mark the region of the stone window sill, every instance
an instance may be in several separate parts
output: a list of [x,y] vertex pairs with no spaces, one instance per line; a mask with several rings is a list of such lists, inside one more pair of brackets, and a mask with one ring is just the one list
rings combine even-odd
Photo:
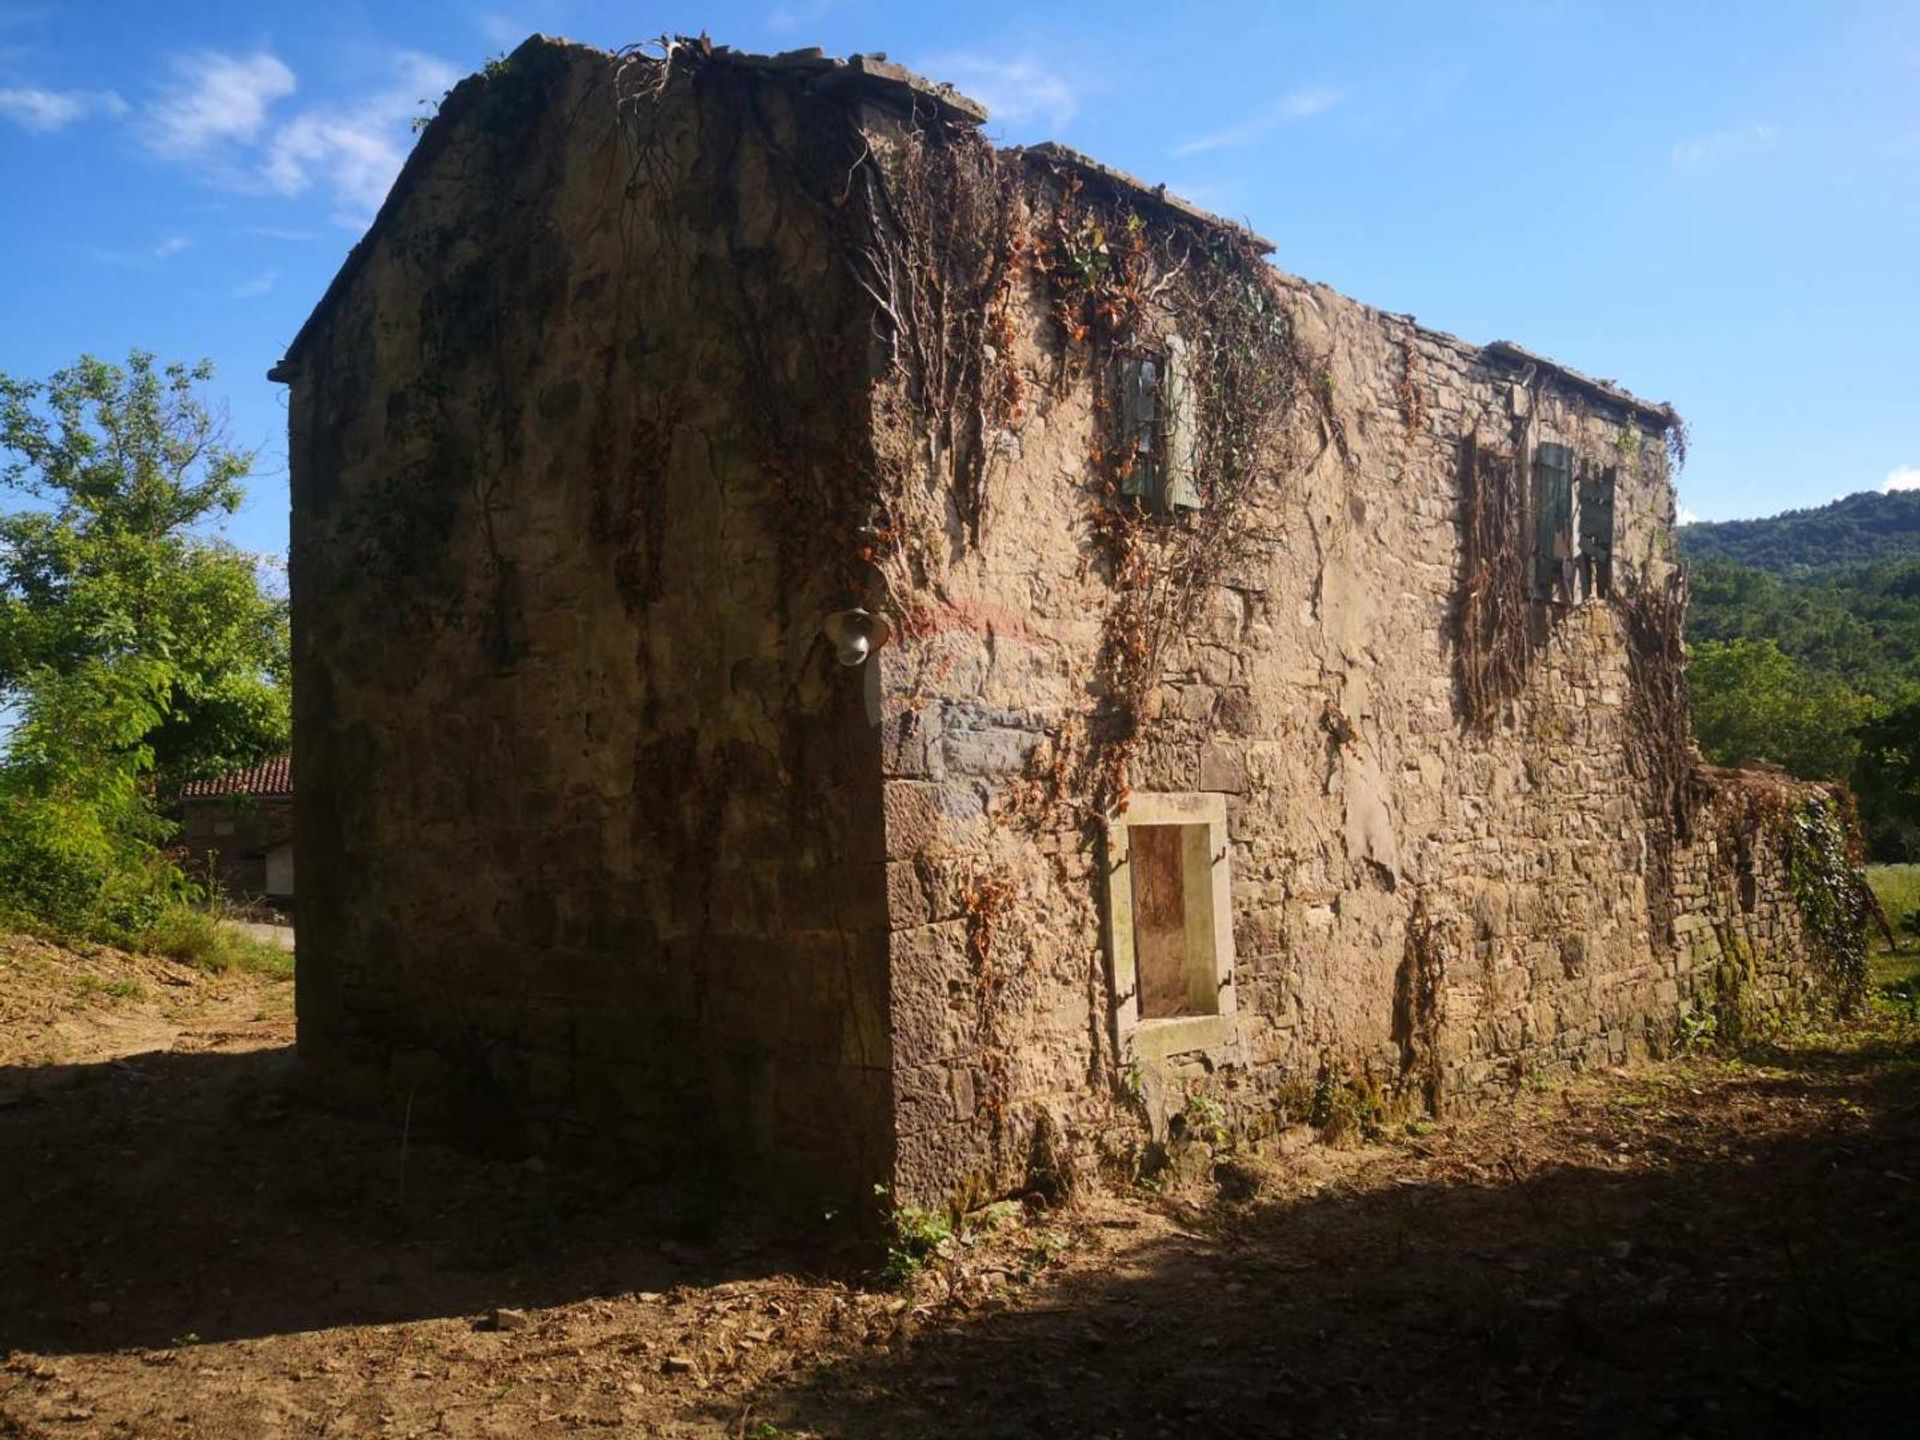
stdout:
[[1232,1047],[1235,1040],[1233,1017],[1228,1014],[1172,1017],[1139,1021],[1128,1029],[1126,1039],[1130,1058],[1142,1061],[1157,1061],[1192,1052],[1219,1052]]

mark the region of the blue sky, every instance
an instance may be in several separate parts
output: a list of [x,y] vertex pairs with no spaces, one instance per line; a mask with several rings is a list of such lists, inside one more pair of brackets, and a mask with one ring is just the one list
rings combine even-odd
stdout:
[[1277,242],[1283,267],[1478,342],[1506,337],[1683,409],[1694,432],[1682,503],[1706,519],[1761,514],[1891,483],[1920,485],[1920,6],[1914,0],[1747,5],[1534,0],[1331,4],[888,5],[832,0],[634,6],[579,0],[473,0],[473,4],[0,3],[0,371],[40,376],[82,352],[214,359],[237,439],[261,451],[250,502],[229,533],[251,550],[285,550],[283,392],[263,379],[376,207],[412,139],[409,121],[453,81],[537,29],[612,47],[669,31],[700,32],[743,49],[880,50],[987,100],[995,137],[1014,143],[1057,138],[1250,224]]

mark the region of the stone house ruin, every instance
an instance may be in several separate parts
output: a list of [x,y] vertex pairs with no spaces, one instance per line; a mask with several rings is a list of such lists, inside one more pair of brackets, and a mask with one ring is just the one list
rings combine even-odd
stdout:
[[1817,998],[1836,962],[1794,900],[1786,816],[1821,828],[1822,796],[1700,769],[1681,691],[1683,586],[1670,557],[1676,415],[1508,344],[1473,347],[1280,272],[1261,238],[1059,146],[995,150],[976,104],[874,57],[746,56],[692,41],[619,56],[538,38],[449,93],[371,229],[273,374],[290,385],[302,1056],[326,1075],[367,1076],[520,1144],[579,1145],[780,1188],[961,1203],[1232,1136],[1473,1096],[1529,1072],[1619,1061],[1669,1044],[1684,1014],[1742,1022]]
[[226,897],[244,902],[262,902],[281,911],[290,910],[295,897],[293,845],[293,802],[290,755],[281,754],[259,764],[206,779],[188,781],[180,790],[181,840],[191,872],[204,877]]

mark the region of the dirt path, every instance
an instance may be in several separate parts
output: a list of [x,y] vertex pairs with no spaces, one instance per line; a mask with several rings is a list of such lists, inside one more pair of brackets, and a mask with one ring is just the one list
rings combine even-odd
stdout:
[[1737,1062],[1710,1059],[1515,1094],[1511,1103],[1386,1143],[1234,1168],[1226,1195],[1096,1195],[1066,1213],[1023,1215],[954,1247],[903,1293],[860,1285],[860,1258],[834,1230],[777,1237],[608,1182],[401,1142],[399,1126],[325,1115],[292,1097],[286,986],[0,940],[0,1436],[551,1436],[1044,1436],[1901,1433],[1920,1414],[1920,1031],[1885,1019]]

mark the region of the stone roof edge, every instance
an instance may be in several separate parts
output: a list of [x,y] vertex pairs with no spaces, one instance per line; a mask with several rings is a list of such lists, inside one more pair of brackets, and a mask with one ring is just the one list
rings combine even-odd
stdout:
[[1071,168],[1117,189],[1134,195],[1201,226],[1238,235],[1254,245],[1261,254],[1270,255],[1276,252],[1276,245],[1247,226],[1227,219],[1204,209],[1169,191],[1164,184],[1150,184],[1129,173],[1107,165],[1061,143],[1049,141],[1012,150],[1011,154],[1037,157],[1051,163]]
[[1403,325],[1420,339],[1453,352],[1469,362],[1502,364],[1518,379],[1529,368],[1545,373],[1569,388],[1638,417],[1662,431],[1683,421],[1672,403],[1648,401],[1607,380],[1595,378],[1508,340],[1496,340],[1482,346],[1421,322],[1412,314],[1384,311],[1323,284],[1274,269],[1284,284],[1304,290],[1325,292],[1380,318]]
[[[708,47],[708,60],[770,75],[802,80],[808,88],[826,93],[852,92],[910,110],[918,102],[929,103],[943,120],[977,127],[989,117],[986,107],[947,84],[932,81],[888,60],[884,54],[855,54],[841,61],[816,48],[762,56],[722,47]],[[283,383],[292,380],[301,349],[365,261],[373,243],[451,133],[451,125],[480,86],[484,71],[465,76],[449,92],[408,156],[368,229],[351,249],[331,282],[266,378]],[[554,50],[615,60],[615,53],[590,45],[537,33],[530,36],[507,57],[510,62],[531,52]]]
[[[819,92],[850,91],[911,109],[916,102],[930,102],[945,121],[978,126],[988,118],[987,108],[946,83],[932,81],[888,60],[884,54],[855,54],[841,61],[816,48],[761,55],[710,46],[708,59],[766,74],[792,76]],[[451,124],[483,82],[478,72],[457,83],[412,150],[366,233],[355,243],[327,289],[267,377],[276,382],[291,381],[302,346],[365,261],[373,242],[451,133]],[[1681,422],[1673,405],[1643,400],[1610,382],[1591,377],[1506,340],[1478,347],[1403,315],[1393,316],[1422,336],[1475,359],[1507,364],[1518,373],[1532,366],[1571,388],[1643,419],[1663,431]],[[1049,141],[1009,152],[1066,167],[1149,202],[1192,223],[1238,235],[1269,256],[1276,244],[1248,227],[1205,210],[1175,194],[1057,142]],[[614,59],[612,51],[535,33],[514,50],[508,60],[539,49],[563,50]],[[1376,314],[1393,315],[1356,301]],[[1312,282],[1295,279],[1295,283],[1318,289]]]
[[1496,340],[1481,348],[1480,354],[1505,362],[1517,369],[1532,367],[1551,375],[1561,383],[1590,397],[1623,409],[1651,422],[1659,429],[1664,430],[1680,422],[1680,415],[1670,403],[1646,401],[1608,380],[1591,377],[1510,341]]
[[910,110],[918,102],[928,102],[944,120],[976,127],[989,118],[988,108],[948,83],[934,81],[889,60],[884,53],[856,53],[843,60],[828,56],[819,46],[767,55],[735,51],[727,47],[712,47],[707,59],[770,75],[803,77],[809,89],[823,92],[854,91]]

